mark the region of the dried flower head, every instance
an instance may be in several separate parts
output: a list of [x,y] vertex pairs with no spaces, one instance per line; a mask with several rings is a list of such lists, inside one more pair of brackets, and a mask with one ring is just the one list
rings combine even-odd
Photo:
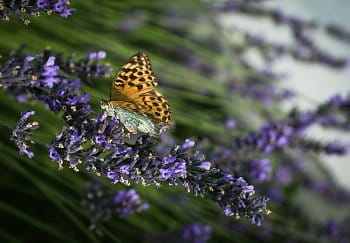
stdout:
[[30,146],[29,147],[28,143],[34,143],[32,136],[33,130],[39,128],[39,123],[36,121],[30,122],[28,121],[29,117],[35,114],[35,112],[33,111],[26,111],[28,112],[23,112],[22,111],[20,120],[17,123],[15,127],[12,132],[10,139],[15,142],[19,150],[20,155],[21,154],[26,154],[28,158],[32,158],[35,154],[29,150]]

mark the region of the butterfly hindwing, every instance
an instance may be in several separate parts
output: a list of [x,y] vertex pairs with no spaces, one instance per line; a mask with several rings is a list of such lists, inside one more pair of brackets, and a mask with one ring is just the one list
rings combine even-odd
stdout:
[[171,114],[170,107],[163,95],[155,90],[151,91],[151,92],[141,95],[141,99],[144,105],[148,108],[145,112],[147,116],[153,117],[153,119],[159,120],[159,121],[167,124],[170,123],[171,119]]

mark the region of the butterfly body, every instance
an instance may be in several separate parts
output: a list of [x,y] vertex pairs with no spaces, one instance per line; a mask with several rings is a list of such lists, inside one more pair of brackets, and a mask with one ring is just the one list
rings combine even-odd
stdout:
[[167,128],[171,121],[171,114],[170,107],[166,100],[161,93],[156,90],[158,84],[152,69],[150,61],[147,55],[143,53],[138,53],[130,58],[128,62],[118,71],[112,83],[110,95],[110,100],[106,102],[102,102],[101,108],[105,110],[109,115],[117,117],[129,132],[134,133],[138,131],[150,134],[155,135]]

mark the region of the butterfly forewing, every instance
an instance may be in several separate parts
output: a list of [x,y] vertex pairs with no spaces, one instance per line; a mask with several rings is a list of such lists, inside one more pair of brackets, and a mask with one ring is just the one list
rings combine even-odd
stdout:
[[142,53],[138,53],[130,58],[126,64],[122,66],[120,70],[117,73],[112,82],[111,95],[110,99],[114,100],[118,99],[120,95],[128,95],[129,98],[137,97],[141,93],[143,93],[153,89],[158,86],[156,78],[152,70],[151,64],[149,58],[146,54]]
[[138,53],[130,58],[126,64],[119,70],[113,80],[110,97],[110,104],[128,110],[144,115],[148,117],[157,123],[162,123],[169,124],[171,121],[171,113],[169,104],[162,94],[155,89],[158,85],[155,75],[152,70],[150,59],[145,53]]

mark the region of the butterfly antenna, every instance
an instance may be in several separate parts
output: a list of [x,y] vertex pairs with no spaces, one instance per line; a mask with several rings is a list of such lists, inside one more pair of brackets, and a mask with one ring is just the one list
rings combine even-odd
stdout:
[[91,87],[92,85],[93,87],[98,93],[99,97],[97,97],[93,95],[89,94],[92,96],[90,97],[93,97],[100,100],[105,101],[105,100],[102,96],[100,91],[99,91],[97,87],[93,81],[89,82],[91,83]]
[[100,91],[99,91],[94,83],[95,82],[91,82],[93,87],[94,87],[95,91],[96,89],[100,97],[96,97],[92,95],[91,96],[100,100],[100,104],[99,108],[100,106],[100,111],[103,112],[105,112],[102,110],[104,110],[101,105],[106,102],[108,101],[102,97],[104,96],[102,96]]

